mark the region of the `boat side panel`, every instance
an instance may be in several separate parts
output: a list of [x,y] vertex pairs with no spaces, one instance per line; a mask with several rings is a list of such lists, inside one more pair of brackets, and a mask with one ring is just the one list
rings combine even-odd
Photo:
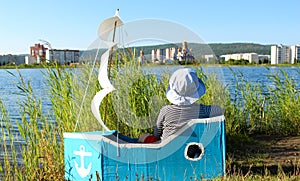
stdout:
[[[106,138],[100,134],[96,139],[89,137],[68,136],[65,140],[65,162],[66,180],[84,180],[92,177],[92,181],[97,179],[96,173],[97,171],[101,180],[134,180],[138,178],[148,178],[164,180],[188,180],[191,178],[212,178],[224,175],[225,171],[225,126],[224,121],[220,122],[207,122],[194,124],[190,128],[178,135],[167,144],[161,147],[147,147],[146,144],[135,147],[130,146],[126,147],[126,144],[122,144],[122,147],[118,147],[114,142],[113,144],[108,141],[101,141]],[[184,154],[186,147],[190,143],[199,143],[203,145],[204,149],[204,153],[202,157],[199,161],[193,161],[186,159]],[[89,174],[82,178],[85,174],[78,174],[78,167],[80,171],[81,161],[79,154],[75,155],[75,151],[80,151],[84,146],[84,152],[92,153],[92,156],[84,156],[84,164],[81,168],[88,169],[91,162],[92,164]],[[75,160],[78,165],[76,170]]]

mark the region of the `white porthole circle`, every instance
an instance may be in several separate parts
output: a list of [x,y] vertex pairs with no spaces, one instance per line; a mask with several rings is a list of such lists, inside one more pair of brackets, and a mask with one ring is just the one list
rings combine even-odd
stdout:
[[184,153],[184,155],[187,160],[194,161],[198,161],[203,157],[204,153],[204,148],[203,144],[195,142],[190,142],[190,143],[186,145]]

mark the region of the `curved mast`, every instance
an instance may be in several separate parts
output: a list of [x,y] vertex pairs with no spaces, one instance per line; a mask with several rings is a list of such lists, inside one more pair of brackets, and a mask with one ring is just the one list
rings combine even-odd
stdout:
[[[115,35],[116,29],[119,26],[123,25],[123,23],[119,17],[118,13],[119,9],[117,9],[115,16],[111,18],[104,20],[100,25],[98,31],[99,38],[106,44],[109,46],[108,50],[101,56],[101,60],[98,77],[98,80],[102,89],[98,92],[97,92],[92,101],[91,108],[94,115],[104,129],[104,130],[108,131],[110,130],[105,124],[101,118],[100,112],[99,108],[102,101],[109,93],[115,90],[109,79],[110,77],[110,73],[112,58],[112,52],[116,44],[114,43],[115,39]],[[112,42],[108,40],[110,34],[113,29],[113,35]],[[104,121],[106,118],[107,98],[106,99],[105,110]],[[108,65],[109,62],[109,67]]]

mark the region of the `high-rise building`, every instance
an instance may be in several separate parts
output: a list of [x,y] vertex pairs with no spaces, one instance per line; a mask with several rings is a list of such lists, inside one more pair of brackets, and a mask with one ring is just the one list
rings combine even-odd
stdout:
[[52,50],[47,50],[46,53],[47,56],[46,57],[50,62],[54,62],[55,61],[61,64],[65,64],[78,63],[79,61],[79,50],[60,49],[59,49],[50,49]]
[[30,56],[25,57],[25,64],[46,62],[53,62],[55,61],[61,64],[68,64],[75,63],[79,63],[80,50],[73,50],[65,49],[61,50],[57,49],[49,49],[44,47],[44,45],[38,44],[34,44],[36,45],[30,47]]
[[154,62],[159,61],[159,62],[164,60],[165,56],[164,57],[165,49],[155,49],[153,50],[152,51],[152,61]]
[[271,64],[278,64],[287,63],[291,63],[291,47],[283,45],[273,45],[275,46],[271,46]]
[[167,48],[166,51],[166,59],[174,60],[175,52],[176,52],[176,48],[172,47],[173,48]]
[[49,50],[42,45],[40,44],[35,44],[35,45],[30,47],[30,58],[32,61],[33,62],[38,63],[42,62],[46,60],[46,51]]
[[152,56],[152,61],[155,62],[159,61],[161,62],[165,62],[165,61],[177,59],[177,60],[181,61],[183,60],[188,62],[193,61],[195,59],[193,54],[192,49],[188,49],[188,45],[187,42],[183,42],[182,45],[183,46],[182,49],[179,47],[172,47],[164,49],[153,49],[151,54]]
[[293,46],[291,46],[291,62],[292,64],[297,63],[298,60],[300,60],[300,44]]

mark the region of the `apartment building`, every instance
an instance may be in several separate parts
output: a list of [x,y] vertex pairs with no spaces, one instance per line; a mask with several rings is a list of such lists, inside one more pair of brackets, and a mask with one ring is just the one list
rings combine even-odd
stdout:
[[46,59],[50,61],[51,62],[55,61],[61,64],[79,63],[79,58],[80,57],[79,50],[60,49],[51,49],[46,51]]
[[292,64],[297,63],[296,61],[300,60],[300,44],[293,46],[291,46],[291,62]]
[[176,48],[174,47],[170,47],[172,48],[167,48],[166,51],[166,59],[173,60],[174,60],[174,57],[176,52]]
[[278,45],[271,46],[271,64],[277,64],[288,63],[293,64],[300,60],[300,44],[292,46]]
[[172,47],[164,49],[153,49],[151,53],[151,58],[153,62],[158,62],[156,61],[162,62],[176,59],[180,61],[185,61],[189,62],[190,61],[194,61],[194,59],[195,59],[192,51],[193,50],[188,48],[188,44],[185,40],[182,44],[182,48],[178,47]]
[[291,63],[291,47],[283,45],[273,45],[275,46],[271,46],[271,64],[278,64],[287,63]]
[[250,61],[248,62],[251,63],[253,62],[258,63],[259,60],[258,55],[257,53],[238,53],[236,54],[231,54],[221,55],[220,58],[226,61],[231,60],[229,59],[238,60],[242,60],[242,59]]
[[160,62],[164,60],[165,56],[164,57],[165,53],[165,49],[155,49],[153,50],[152,51],[152,61],[154,62],[159,61]]
[[46,52],[48,49],[44,47],[44,45],[39,44],[35,44],[35,45],[30,47],[30,56],[25,59],[25,63],[38,63],[46,61]]
[[258,55],[258,58],[260,61],[269,60],[271,59],[271,56],[269,55]]
[[44,47],[44,45],[40,44],[34,44],[36,45],[30,47],[30,54],[29,56],[25,56],[25,64],[37,63],[46,62],[53,62],[55,61],[61,64],[63,64],[78,63],[79,61],[80,54],[79,50],[73,50],[65,49],[61,50],[57,49],[49,49]]

